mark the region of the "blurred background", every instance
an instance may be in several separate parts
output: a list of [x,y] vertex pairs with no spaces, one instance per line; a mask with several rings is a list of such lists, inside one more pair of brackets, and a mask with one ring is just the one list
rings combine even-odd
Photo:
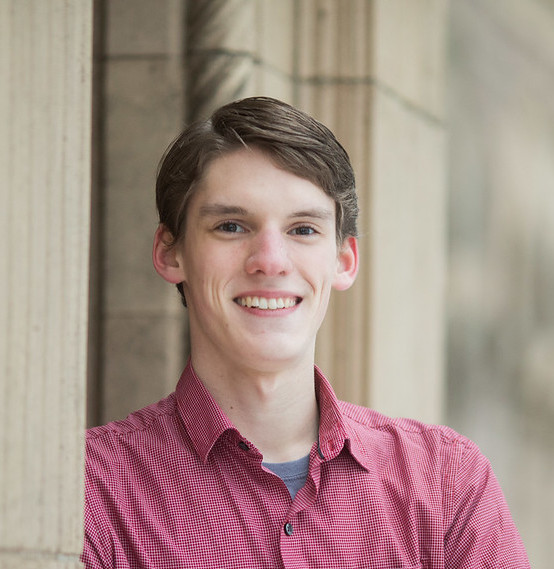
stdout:
[[[39,285],[32,245],[6,258],[6,274],[30,259],[20,275],[35,283],[22,293],[17,279],[9,282],[5,293],[25,304],[25,310],[5,309],[5,408],[26,401],[22,415],[5,421],[7,431],[27,429],[18,446],[7,442],[1,453],[10,459],[11,469],[0,469],[12,496],[28,495],[13,512],[16,499],[4,492],[0,517],[8,527],[25,526],[30,503],[46,491],[60,495],[59,469],[80,480],[80,461],[67,468],[67,454],[80,446],[84,421],[91,427],[121,417],[172,392],[188,354],[186,314],[175,290],[156,275],[150,263],[151,240],[157,224],[154,202],[155,173],[161,154],[185,124],[234,99],[254,95],[271,95],[301,107],[329,126],[348,150],[356,170],[361,209],[361,272],[354,288],[334,298],[318,341],[317,362],[332,381],[340,397],[394,415],[447,424],[476,441],[493,464],[535,569],[548,569],[554,554],[551,536],[554,489],[549,477],[554,468],[554,70],[554,0],[259,0],[122,0],[13,2],[3,11],[5,48],[18,48],[3,68],[12,82],[1,98],[24,114],[26,98],[13,94],[18,84],[36,115],[35,126],[46,115],[44,145],[33,142],[33,126],[6,114],[6,140],[27,144],[30,166],[48,168],[37,157],[56,141],[66,149],[74,136],[87,136],[80,155],[87,162],[75,176],[81,185],[62,180],[70,197],[80,191],[83,202],[80,245],[81,274],[60,283],[81,283],[74,293],[80,300],[80,330],[64,334],[65,350],[79,344],[77,372],[68,377],[44,371],[53,357],[66,361],[57,344],[43,339],[59,333],[30,316]],[[68,529],[60,521],[46,538],[47,514],[29,531],[0,532],[0,548],[27,568],[18,551],[36,551],[54,567],[71,566],[80,545],[80,487],[76,482],[73,502],[48,506],[61,520],[72,508],[75,523]],[[21,228],[9,220],[19,211],[31,218],[41,176],[4,159],[11,189],[16,181],[26,209],[4,187],[8,208],[2,223],[16,235]],[[27,419],[39,415],[58,432],[63,431],[40,397],[56,385],[59,414],[64,416],[68,396],[79,435],[70,445],[48,436],[37,420],[31,428]],[[32,374],[17,353],[24,348],[32,359],[37,341],[44,351]],[[31,493],[14,472],[43,472],[47,462],[49,475],[30,477]],[[44,95],[56,74],[66,98]],[[54,213],[40,230],[50,239],[59,222]],[[56,444],[58,461],[32,450]],[[62,287],[50,278],[49,303]],[[84,93],[79,100],[70,99],[78,84]],[[78,104],[80,123],[67,113]],[[61,247],[46,244],[49,259]],[[22,380],[27,390],[11,389]],[[53,265],[42,260],[46,274]],[[81,282],[90,276],[88,292]]]

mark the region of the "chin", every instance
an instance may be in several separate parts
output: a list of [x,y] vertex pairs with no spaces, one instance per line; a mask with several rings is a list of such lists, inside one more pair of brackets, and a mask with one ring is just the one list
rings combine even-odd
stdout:
[[299,350],[299,343],[293,344],[290,338],[287,342],[271,341],[265,342],[260,346],[260,342],[245,351],[243,345],[241,360],[249,367],[266,372],[277,371],[287,367],[296,365],[306,358],[307,350]]

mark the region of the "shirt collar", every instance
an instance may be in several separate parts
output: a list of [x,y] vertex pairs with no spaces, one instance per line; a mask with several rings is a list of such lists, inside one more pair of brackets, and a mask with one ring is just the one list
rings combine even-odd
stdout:
[[341,409],[340,402],[337,398],[332,387],[319,368],[315,365],[315,386],[320,412],[320,419],[318,449],[320,457],[324,460],[331,460],[340,454],[345,447],[354,458],[364,469],[369,470],[369,458],[353,425],[346,421]]
[[[227,431],[233,431],[240,436],[236,428],[219,406],[196,374],[189,359],[176,388],[177,403],[180,414],[195,449],[204,464],[211,450],[220,437]],[[338,400],[331,385],[317,366],[314,366],[315,391],[319,406],[320,418],[318,448],[320,458],[325,461],[333,459],[340,454],[345,446],[361,466],[367,469],[367,457],[355,431],[345,420]]]
[[186,367],[181,376],[176,389],[177,403],[180,414],[193,445],[201,460],[205,463],[212,448],[223,433],[229,430],[237,430],[233,424],[219,406],[196,374],[189,359]]

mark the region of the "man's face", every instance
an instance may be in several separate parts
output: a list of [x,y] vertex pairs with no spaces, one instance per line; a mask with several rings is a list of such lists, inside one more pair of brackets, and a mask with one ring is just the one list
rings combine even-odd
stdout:
[[300,363],[306,358],[313,361],[315,338],[326,311],[331,288],[348,288],[354,279],[357,267],[356,240],[350,237],[339,249],[336,242],[334,201],[314,184],[276,167],[270,159],[260,151],[244,149],[221,157],[212,163],[189,205],[184,240],[178,247],[176,258],[182,270],[182,279],[189,312],[192,353],[198,355],[259,370],[271,371],[288,364]]

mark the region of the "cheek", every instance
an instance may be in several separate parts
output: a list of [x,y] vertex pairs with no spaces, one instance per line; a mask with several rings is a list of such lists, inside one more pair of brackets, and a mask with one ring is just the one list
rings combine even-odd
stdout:
[[308,272],[312,274],[315,279],[321,282],[327,281],[333,278],[337,272],[338,262],[336,256],[326,252],[316,252],[304,259],[302,265]]
[[331,291],[336,273],[336,263],[326,255],[315,256],[303,264],[301,271],[305,280],[309,283],[314,293],[326,301]]
[[225,291],[228,283],[232,281],[232,277],[236,274],[236,270],[233,265],[234,259],[233,255],[216,255],[206,251],[205,255],[201,259],[198,255],[192,259],[186,264],[186,272],[188,277],[185,282],[185,289],[190,291],[188,296],[195,300],[197,306],[203,306],[207,308],[212,306],[216,306],[222,303],[226,297]]
[[218,268],[221,267],[224,260],[220,250],[216,247],[211,247],[201,240],[194,240],[192,239],[188,241],[183,253],[183,264],[188,281],[193,282],[207,277],[217,271]]

